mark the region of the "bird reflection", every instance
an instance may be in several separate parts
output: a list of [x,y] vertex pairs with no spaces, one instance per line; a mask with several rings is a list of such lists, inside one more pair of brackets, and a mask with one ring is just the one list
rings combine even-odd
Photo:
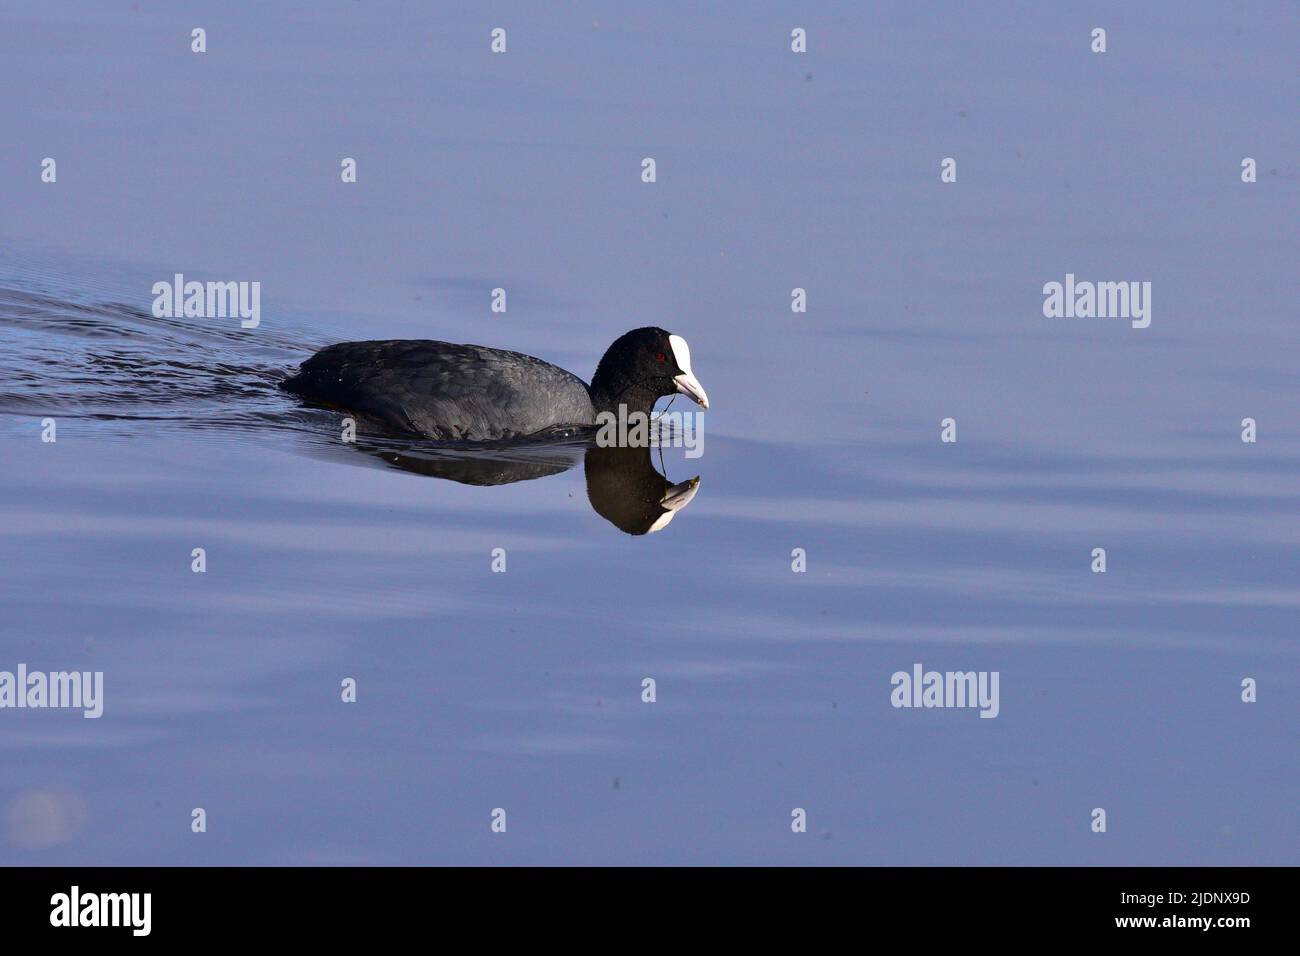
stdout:
[[639,535],[663,530],[694,498],[700,483],[698,476],[677,484],[670,483],[654,466],[649,448],[592,447],[587,449],[584,458],[588,498],[594,510],[608,521],[628,534]]
[[564,473],[583,461],[589,502],[595,512],[628,535],[642,535],[663,530],[694,498],[701,482],[699,476],[673,484],[654,465],[650,447],[595,447],[583,442],[492,447],[413,447],[407,443],[370,444],[359,440],[351,446],[387,463],[391,467],[416,474],[478,486],[501,485]]

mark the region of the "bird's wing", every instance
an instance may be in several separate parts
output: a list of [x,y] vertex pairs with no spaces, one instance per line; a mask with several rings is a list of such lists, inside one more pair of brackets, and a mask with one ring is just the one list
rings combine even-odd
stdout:
[[589,424],[593,417],[585,385],[576,376],[532,356],[477,346],[421,340],[350,342],[328,347],[304,362],[291,390],[377,419],[404,430],[411,430],[439,440],[485,441],[535,433],[555,424]]

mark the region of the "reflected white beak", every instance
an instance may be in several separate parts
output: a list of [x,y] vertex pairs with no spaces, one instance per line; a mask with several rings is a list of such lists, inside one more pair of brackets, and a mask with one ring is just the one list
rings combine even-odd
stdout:
[[675,334],[669,336],[669,342],[678,367],[683,371],[673,379],[677,387],[677,391],[687,395],[704,409],[708,409],[709,405],[707,395],[702,386],[693,374],[691,368],[689,347],[684,338]]
[[659,505],[670,512],[674,512],[686,507],[694,497],[700,484],[700,477],[696,476],[688,481],[669,486]]
[[708,409],[709,405],[707,394],[697,379],[690,372],[684,372],[674,378],[677,387],[677,391],[690,397],[704,409]]
[[685,482],[669,486],[659,504],[666,511],[648,528],[647,533],[655,533],[668,526],[677,513],[688,505],[694,497],[700,484],[700,479],[698,476]]

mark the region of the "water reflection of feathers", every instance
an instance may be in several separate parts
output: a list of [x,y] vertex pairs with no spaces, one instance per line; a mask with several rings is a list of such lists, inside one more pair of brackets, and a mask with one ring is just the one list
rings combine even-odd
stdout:
[[406,472],[472,485],[489,486],[535,479],[567,472],[583,460],[589,502],[597,513],[624,532],[637,536],[662,530],[693,500],[701,482],[699,476],[673,484],[654,465],[650,447],[608,448],[574,444],[472,448],[435,448],[400,447],[395,444],[370,444],[360,441],[351,446]]

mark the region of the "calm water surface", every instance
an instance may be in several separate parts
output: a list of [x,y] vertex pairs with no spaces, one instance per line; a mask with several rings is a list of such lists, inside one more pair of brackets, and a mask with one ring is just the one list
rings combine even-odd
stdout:
[[[789,14],[764,7],[741,19],[695,10],[502,11],[512,52],[493,59],[478,15],[325,3],[310,18],[237,3],[183,16],[74,5],[6,12],[0,269],[0,668],[103,670],[106,713],[0,710],[0,863],[789,863],[1296,864],[1300,571],[1300,336],[1295,321],[1297,148],[1294,7],[1203,13],[1172,5],[1103,7],[1113,52],[1087,54],[1088,21],[1032,5],[935,17],[899,3],[870,14],[813,8],[807,58],[788,54]],[[305,408],[273,386],[310,351],[343,338],[430,337],[519,349],[589,377],[604,347],[627,328],[654,323],[686,336],[709,399],[702,456],[594,457],[578,442],[466,459],[418,443],[338,442],[338,414]],[[189,278],[262,281],[262,324],[152,318],[150,286],[181,271]],[[1000,672],[1000,715],[892,709],[890,675],[919,662],[932,669]],[[1043,318],[1041,287],[1065,277],[1153,282],[1153,324]],[[635,534],[668,487],[699,479],[693,500],[656,534]],[[187,51],[195,15],[211,38],[205,58]],[[1243,155],[1259,157],[1259,183],[1245,187],[1235,172]],[[938,160],[958,156],[959,183],[939,185]],[[338,183],[339,157],[358,157],[356,186]],[[38,181],[44,155],[59,159],[58,184]],[[494,286],[510,291],[506,315],[488,311]],[[809,312],[790,313],[792,287],[808,288]],[[659,182],[638,181],[645,155],[658,158]],[[1092,548],[1108,549],[1108,573],[1089,573]],[[790,833],[791,808],[808,810],[808,834]],[[1108,833],[1089,832],[1091,808],[1107,808]],[[1258,704],[1239,701],[1242,678],[1259,680]],[[488,831],[492,808],[508,810],[508,834]],[[940,419],[958,420],[958,443],[939,442]],[[208,833],[190,833],[191,808],[206,808]],[[1259,421],[1257,444],[1238,439],[1245,416]],[[342,678],[357,679],[357,703],[339,702]],[[508,573],[490,573],[492,549],[507,550]],[[207,549],[207,573],[189,571],[194,547]],[[642,678],[657,680],[657,703],[641,703]],[[45,417],[58,420],[58,442],[39,440]]]

